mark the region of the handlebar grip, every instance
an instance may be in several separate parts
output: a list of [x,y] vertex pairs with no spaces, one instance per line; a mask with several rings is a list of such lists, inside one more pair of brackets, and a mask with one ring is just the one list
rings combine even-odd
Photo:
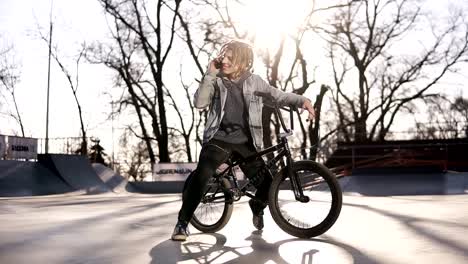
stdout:
[[267,106],[267,107],[274,108],[279,107],[279,109],[284,110],[290,112],[294,111],[298,111],[297,107],[291,105],[287,107],[282,106],[280,108],[275,99],[271,94],[257,91],[254,91],[254,95],[262,97],[268,100],[263,104]]
[[259,96],[264,98],[263,103],[263,105],[272,109],[276,109],[278,106],[276,101],[273,96],[272,96],[268,93],[261,92],[257,91],[254,91],[253,95]]
[[254,91],[254,95],[263,97],[270,100],[275,101],[273,97],[274,96],[272,96],[268,93],[261,92],[257,91]]
[[[273,108],[275,111],[275,115],[278,117],[282,127],[282,128],[288,133],[292,132],[286,126],[283,118],[280,112],[280,109],[282,109],[290,112],[291,128],[292,129],[294,128],[293,121],[293,111],[294,109],[291,105],[289,109],[282,107],[280,108],[275,99],[271,94],[257,91],[254,91],[254,95],[259,96],[260,96],[266,99],[266,101],[271,101],[269,102],[265,102],[264,100],[263,104],[268,107]],[[274,103],[271,106],[270,102]]]

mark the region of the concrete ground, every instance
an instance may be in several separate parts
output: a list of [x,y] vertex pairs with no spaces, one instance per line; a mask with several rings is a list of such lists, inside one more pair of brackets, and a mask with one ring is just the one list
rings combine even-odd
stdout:
[[192,228],[192,234],[186,242],[173,242],[170,238],[181,201],[179,194],[119,194],[111,193],[96,195],[62,195],[15,198],[0,198],[0,263],[215,263],[393,263],[468,263],[468,194],[371,196],[350,192],[344,194],[342,212],[336,223],[325,235],[312,239],[298,239],[287,234],[277,227],[267,211],[265,218],[265,229],[261,232],[255,231],[251,223],[251,212],[245,200],[239,201],[235,206],[232,218],[224,229],[215,234],[203,234]]

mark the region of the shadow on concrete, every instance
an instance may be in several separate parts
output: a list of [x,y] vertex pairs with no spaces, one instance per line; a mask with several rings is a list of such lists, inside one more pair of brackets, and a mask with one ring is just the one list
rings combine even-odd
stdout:
[[[280,247],[292,242],[301,242],[302,246],[296,250],[306,249],[302,253],[294,252],[302,255],[299,263],[314,263],[314,257],[323,247],[332,246],[346,252],[351,258],[349,263],[375,264],[380,263],[371,257],[366,255],[354,247],[331,239],[301,239],[293,238],[271,243],[267,242],[262,236],[262,231],[255,231],[244,240],[253,242],[249,247],[238,247],[226,246],[227,239],[224,235],[216,233],[208,234],[200,233],[191,235],[186,242],[176,242],[171,240],[167,240],[155,246],[149,253],[152,259],[151,264],[162,263],[175,263],[179,261],[186,261],[190,260],[196,263],[265,263],[270,262],[283,264],[292,263],[290,259],[280,254]],[[310,243],[310,247],[302,244]]]
[[[15,242],[5,243],[0,245],[0,257],[5,252],[19,248],[26,244],[30,244],[40,240],[45,240],[54,236],[69,232],[69,230],[74,230],[87,229],[91,225],[99,225],[103,223],[108,223],[110,224],[117,219],[128,217],[133,217],[140,213],[156,209],[165,205],[178,202],[178,199],[168,201],[139,204],[124,208],[120,210],[114,210],[104,213],[100,213],[93,216],[75,220],[62,222],[51,227],[42,229],[37,233],[32,233],[24,239]],[[148,222],[154,222],[158,220],[158,216],[151,216],[134,223],[130,223],[125,231],[132,230],[140,227],[141,226],[148,226]],[[52,201],[41,202],[35,201],[34,204],[34,208],[39,208],[47,210],[47,207],[58,206],[62,206],[66,207],[71,205],[57,199],[57,204]],[[28,200],[20,200],[12,205],[19,207]],[[132,203],[131,197],[128,197],[127,201],[122,201],[120,202]],[[96,204],[100,204],[99,201],[95,201]],[[92,248],[91,251],[96,250],[96,248]],[[62,262],[66,264],[70,262]]]
[[[432,240],[453,250],[457,252],[461,255],[468,256],[468,247],[462,244],[444,237],[443,238],[443,234],[439,234],[424,227],[424,224],[447,226],[448,227],[457,227],[461,229],[468,229],[468,224],[464,224],[447,221],[435,220],[424,218],[408,216],[403,214],[399,214],[366,205],[346,203],[342,205],[347,206],[354,207],[373,212],[395,220],[405,225],[409,229],[413,230],[414,233],[426,239]],[[434,212],[435,214],[438,212]]]

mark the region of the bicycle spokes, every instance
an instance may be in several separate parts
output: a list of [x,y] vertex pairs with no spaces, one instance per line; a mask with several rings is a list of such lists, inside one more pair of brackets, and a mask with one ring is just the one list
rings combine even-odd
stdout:
[[321,176],[313,172],[305,170],[298,171],[294,171],[293,177],[287,178],[281,183],[277,198],[277,203],[283,217],[291,225],[299,228],[306,229],[316,226],[324,220],[330,212],[332,204],[332,195],[330,189]]
[[211,180],[201,201],[195,211],[191,221],[192,225],[199,230],[203,232],[216,232],[226,225],[232,213],[233,206],[232,201],[232,195],[230,191],[231,186],[227,179]]
[[228,195],[224,192],[229,190],[224,190],[216,183],[214,183],[209,185],[207,190],[203,196],[201,203],[222,203],[226,202],[224,201],[229,199]]

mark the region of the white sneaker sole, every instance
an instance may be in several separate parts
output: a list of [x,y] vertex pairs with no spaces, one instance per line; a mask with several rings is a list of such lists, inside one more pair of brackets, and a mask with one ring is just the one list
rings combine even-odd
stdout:
[[187,237],[183,235],[173,235],[172,238],[172,240],[177,241],[186,241],[186,239]]

